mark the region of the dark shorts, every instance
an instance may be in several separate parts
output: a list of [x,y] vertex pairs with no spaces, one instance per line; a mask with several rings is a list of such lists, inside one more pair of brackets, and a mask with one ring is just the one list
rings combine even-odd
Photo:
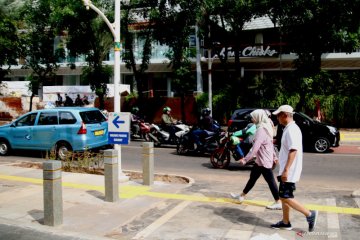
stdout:
[[295,183],[287,182],[282,182],[281,180],[281,176],[277,176],[277,180],[279,181],[279,197],[282,198],[286,198],[284,199],[290,198],[294,198],[293,192],[297,189],[296,188]]

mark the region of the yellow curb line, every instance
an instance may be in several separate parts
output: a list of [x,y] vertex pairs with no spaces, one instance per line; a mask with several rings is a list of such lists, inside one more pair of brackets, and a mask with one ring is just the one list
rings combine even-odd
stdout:
[[[147,186],[120,186],[120,198],[127,199],[133,198],[139,196],[146,196],[158,198],[181,200],[196,202],[226,203],[251,205],[264,207],[272,203],[267,201],[253,200],[246,200],[240,204],[239,201],[228,198],[221,198],[201,196],[181,194],[166,193],[152,192],[150,190],[151,188]],[[345,214],[360,215],[360,208],[352,208],[331,206],[308,204],[304,207],[315,210],[334,213]],[[16,176],[0,175],[0,179],[38,184],[43,185],[43,180],[41,179],[29,178]],[[104,193],[104,186],[97,186],[86,184],[82,184],[63,182],[63,187],[69,187],[79,189],[91,190],[95,190],[100,191]]]

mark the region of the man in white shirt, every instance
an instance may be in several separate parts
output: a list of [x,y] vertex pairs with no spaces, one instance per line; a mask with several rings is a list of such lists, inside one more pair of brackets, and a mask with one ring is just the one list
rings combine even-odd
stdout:
[[303,151],[302,140],[302,132],[293,119],[293,108],[288,105],[282,105],[277,110],[272,113],[277,116],[280,125],[285,126],[281,140],[281,147],[279,155],[279,173],[278,177],[279,185],[279,195],[282,203],[283,215],[283,220],[271,225],[271,228],[291,230],[292,228],[290,221],[290,207],[304,214],[309,225],[309,232],[313,231],[317,222],[318,211],[312,210],[311,211],[306,208],[300,203],[294,199],[293,193],[296,189],[295,183],[299,181],[300,179],[302,168]]

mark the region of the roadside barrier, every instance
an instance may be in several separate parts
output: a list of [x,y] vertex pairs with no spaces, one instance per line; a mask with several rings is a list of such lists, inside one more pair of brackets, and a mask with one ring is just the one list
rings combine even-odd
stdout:
[[143,144],[142,155],[143,175],[143,185],[147,185],[148,186],[153,185],[154,181],[154,143],[152,142],[144,142]]
[[119,201],[119,182],[118,178],[119,174],[118,169],[118,150],[109,149],[108,150],[104,150],[104,168],[105,190],[105,201],[110,202],[115,202]]
[[44,224],[50,226],[57,226],[63,224],[63,211],[62,188],[62,170],[61,172],[62,165],[61,161],[50,160],[43,163],[43,182],[44,214]]

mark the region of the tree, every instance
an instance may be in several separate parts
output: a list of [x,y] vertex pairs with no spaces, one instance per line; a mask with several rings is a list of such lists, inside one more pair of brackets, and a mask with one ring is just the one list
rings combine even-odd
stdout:
[[[247,91],[246,93],[247,87],[245,81],[241,76],[240,53],[241,46],[244,41],[242,38],[243,34],[243,30],[245,23],[251,20],[254,16],[258,15],[258,11],[257,7],[259,1],[249,0],[201,0],[200,9],[198,17],[202,35],[205,39],[205,48],[212,49],[212,51],[219,58],[226,77],[222,80],[219,88],[223,87],[223,89],[214,94],[218,102],[224,103],[225,112],[230,112],[246,99]],[[233,67],[236,71],[232,72],[228,71],[231,64],[228,57],[230,52],[233,52],[234,56],[234,60]],[[214,85],[216,85],[216,79],[214,79]],[[222,55],[220,52],[224,50]],[[215,95],[219,93],[219,97]]]
[[0,84],[4,79],[5,75],[8,73],[9,69],[3,69],[3,66],[6,65],[9,67],[12,65],[18,65],[16,60],[19,54],[19,44],[20,46],[19,39],[17,33],[17,29],[14,22],[10,18],[10,17],[5,14],[5,9],[3,9],[3,5],[1,5],[0,10]]
[[154,38],[161,44],[167,45],[170,49],[166,56],[170,59],[170,65],[173,71],[174,86],[178,92],[182,99],[181,110],[183,119],[185,118],[184,99],[185,92],[191,87],[192,91],[194,88],[194,84],[190,84],[190,82],[194,83],[193,76],[191,73],[191,65],[188,58],[190,57],[189,52],[189,37],[194,31],[193,27],[196,22],[196,15],[199,5],[198,1],[179,0],[171,1],[162,0],[158,2],[156,1],[146,0],[147,3],[151,10],[149,14],[149,20],[152,25],[153,23],[153,30]]
[[[87,82],[99,98],[100,105],[99,108],[104,110],[104,98],[108,91],[107,87],[111,74],[111,68],[103,64],[107,57],[113,45],[113,38],[111,33],[104,21],[98,17],[97,13],[93,11],[87,11],[80,0],[76,2],[69,0],[54,0],[54,10],[52,16],[53,21],[57,23],[56,27],[59,31],[66,32],[66,48],[68,49],[72,68],[76,67],[74,63],[77,57],[84,56],[88,64],[83,70],[82,78]],[[114,1],[99,0],[97,1],[93,1],[94,5],[100,8],[105,15],[112,21],[114,10]]]
[[[145,23],[135,19],[143,19],[143,21],[149,21],[148,14],[149,10],[148,5],[141,0],[134,0],[127,3],[123,3],[122,7],[123,11],[121,22],[121,35],[124,42],[124,50],[122,54],[123,61],[125,62],[127,68],[133,71],[134,76],[136,83],[140,106],[142,103],[144,86],[143,85],[143,81],[145,76],[145,72],[148,68],[148,64],[150,63],[151,54],[151,49],[153,37],[152,32],[152,26],[149,22]],[[138,56],[136,56],[135,48],[134,44],[135,38],[143,42],[142,51],[138,50]],[[141,58],[141,63],[137,65],[137,61]]]
[[[310,85],[307,83],[309,79],[313,79],[321,70],[321,57],[323,53],[332,52],[340,49],[349,53],[355,51],[360,45],[360,34],[359,27],[360,19],[356,12],[360,10],[360,1],[357,0],[353,1],[342,0],[336,1],[310,1],[306,0],[298,1],[281,1],[277,0],[273,1],[269,0],[272,6],[271,11],[274,21],[277,22],[286,37],[285,40],[288,43],[289,51],[295,52],[298,56],[294,63],[296,70],[293,75],[296,76],[298,89],[300,93],[300,100],[297,109],[303,110],[306,95],[311,91]],[[314,78],[315,80],[320,78]]]
[[38,93],[38,89],[42,87],[43,84],[54,76],[59,66],[58,65],[59,59],[65,56],[64,46],[60,45],[54,48],[54,39],[56,35],[54,24],[50,21],[52,1],[50,0],[43,0],[35,1],[27,0],[21,10],[21,15],[24,20],[24,24],[25,30],[21,37],[23,41],[22,50],[23,58],[25,61],[24,67],[32,69],[32,72],[28,78],[30,81],[30,89],[32,93],[30,100],[30,112],[32,109],[32,98]]

